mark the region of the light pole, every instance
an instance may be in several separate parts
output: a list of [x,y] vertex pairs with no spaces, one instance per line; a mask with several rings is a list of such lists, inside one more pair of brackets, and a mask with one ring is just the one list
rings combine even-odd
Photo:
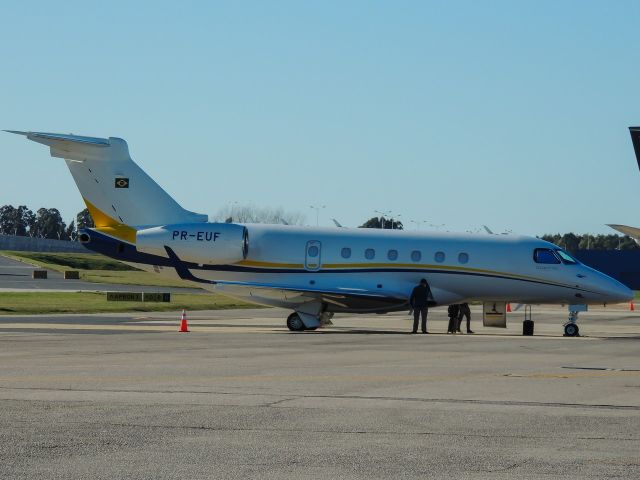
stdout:
[[410,222],[414,223],[416,226],[416,230],[420,229],[420,226],[423,224],[428,224],[428,221],[426,220],[419,220],[421,221],[414,220],[410,220]]
[[319,206],[310,205],[310,208],[315,210],[316,212],[316,226],[319,226],[319,213],[320,209],[322,209],[326,208],[326,205],[317,205]]

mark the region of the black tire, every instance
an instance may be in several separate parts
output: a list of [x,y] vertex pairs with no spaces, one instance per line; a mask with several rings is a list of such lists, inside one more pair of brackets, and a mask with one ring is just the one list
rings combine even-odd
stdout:
[[579,336],[579,326],[573,323],[569,323],[564,326],[564,332],[565,336],[572,337]]
[[305,326],[302,320],[298,314],[294,312],[287,318],[287,326],[289,330],[297,332],[305,330]]

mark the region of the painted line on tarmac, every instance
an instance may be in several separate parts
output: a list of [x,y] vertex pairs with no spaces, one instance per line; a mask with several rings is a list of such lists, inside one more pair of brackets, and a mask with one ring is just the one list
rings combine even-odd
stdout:
[[[158,321],[154,321],[154,325],[143,323],[139,323],[134,325],[128,324],[108,325],[110,324],[69,324],[47,323],[0,323],[0,330],[60,330],[61,332],[66,330],[123,331],[152,332],[176,331],[179,327],[179,322],[169,322],[165,325],[157,325]],[[273,328],[267,327],[263,328],[249,327],[244,327],[240,325],[236,327],[198,326],[189,325],[190,332],[213,333],[270,333],[276,331],[289,331],[285,328]]]

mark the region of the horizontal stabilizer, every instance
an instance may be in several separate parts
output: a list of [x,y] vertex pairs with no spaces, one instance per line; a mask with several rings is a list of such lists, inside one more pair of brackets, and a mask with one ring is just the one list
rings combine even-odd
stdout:
[[25,132],[21,131],[5,130],[7,132],[25,136],[29,139],[46,145],[50,145],[54,142],[66,142],[82,144],[88,144],[106,147],[110,145],[108,139],[92,137],[80,136],[69,134],[58,134],[39,132]]

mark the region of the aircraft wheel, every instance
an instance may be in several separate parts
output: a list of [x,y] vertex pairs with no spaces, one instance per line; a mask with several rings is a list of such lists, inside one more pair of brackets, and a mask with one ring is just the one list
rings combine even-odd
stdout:
[[302,320],[298,314],[294,312],[287,318],[287,326],[289,330],[298,332],[301,331],[305,330],[305,326]]
[[564,326],[564,335],[567,336],[572,337],[579,336],[579,326],[574,323],[569,323]]

